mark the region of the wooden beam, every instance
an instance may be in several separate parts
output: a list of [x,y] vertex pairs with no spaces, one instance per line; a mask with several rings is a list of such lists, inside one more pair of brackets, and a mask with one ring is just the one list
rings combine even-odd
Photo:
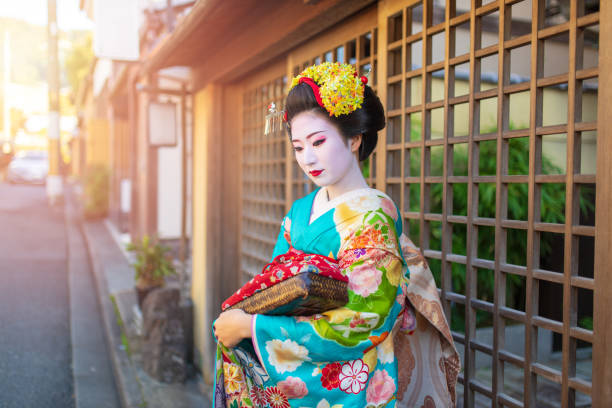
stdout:
[[170,59],[177,51],[177,45],[183,43],[188,40],[195,30],[209,19],[213,17],[216,9],[223,3],[222,0],[208,0],[204,1],[198,1],[190,12],[176,29],[172,33],[161,39],[159,43],[144,59],[142,69],[143,73],[160,69],[166,66],[164,62]]
[[[215,80],[228,81],[236,80],[251,70],[256,69],[265,63],[284,54],[358,11],[373,3],[373,0],[332,0],[312,5],[292,2],[280,7],[276,3],[266,6],[266,2],[259,2],[248,10],[249,14],[246,18],[230,20],[228,16],[235,16],[235,7],[215,13],[217,19],[224,18],[223,24],[213,21],[194,27],[189,37],[186,33],[180,37],[182,44],[171,38],[144,63],[144,70],[153,70],[172,65],[184,65],[196,67],[196,82],[203,86]],[[211,41],[214,36],[215,42]]]

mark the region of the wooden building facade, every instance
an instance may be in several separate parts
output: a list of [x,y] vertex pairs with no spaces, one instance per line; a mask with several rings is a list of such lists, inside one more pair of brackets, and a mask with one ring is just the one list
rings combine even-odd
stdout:
[[[285,132],[264,136],[264,119],[269,102],[282,106],[291,77],[313,63],[336,60],[353,64],[367,76],[387,110],[387,126],[379,135],[378,147],[364,170],[370,185],[390,195],[403,213],[404,229],[426,256],[438,280],[441,298],[463,359],[459,390],[464,406],[474,406],[478,400],[492,406],[535,407],[550,389],[558,389],[557,406],[570,407],[586,403],[597,407],[612,406],[612,325],[609,295],[612,291],[612,216],[609,203],[612,198],[612,145],[606,111],[612,104],[612,52],[612,4],[603,1],[575,0],[566,3],[541,0],[342,0],[267,2],[252,0],[237,2],[200,0],[169,34],[144,58],[136,80],[147,84],[161,69],[172,66],[189,66],[193,122],[193,240],[192,244],[193,276],[191,292],[195,307],[195,342],[199,365],[207,380],[212,382],[213,352],[212,323],[220,311],[221,302],[269,261],[281,221],[294,200],[310,192],[313,187],[296,164]],[[525,120],[517,123],[518,111],[524,112]],[[548,349],[542,349],[542,339],[548,339]],[[518,388],[509,387],[511,377]]]

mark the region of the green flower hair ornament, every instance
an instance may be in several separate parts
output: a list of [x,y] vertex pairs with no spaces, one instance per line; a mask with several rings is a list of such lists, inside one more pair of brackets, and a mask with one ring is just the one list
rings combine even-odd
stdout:
[[357,109],[361,108],[363,101],[365,84],[367,84],[367,77],[363,76],[359,77],[352,65],[348,64],[326,62],[321,64],[312,66],[307,68],[292,80],[289,90],[301,83],[306,83],[312,88],[318,103],[328,112],[330,116],[338,116],[351,113]]

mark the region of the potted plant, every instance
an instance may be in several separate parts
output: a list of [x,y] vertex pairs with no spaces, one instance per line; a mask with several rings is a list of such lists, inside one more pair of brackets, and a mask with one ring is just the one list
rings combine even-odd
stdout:
[[110,180],[108,170],[106,166],[97,164],[88,166],[84,173],[83,180],[83,204],[84,218],[89,219],[102,218],[108,213],[109,187]]
[[172,258],[170,254],[170,248],[160,244],[157,239],[144,235],[140,241],[133,242],[126,244],[126,249],[136,255],[136,262],[132,265],[135,271],[136,290],[139,304],[141,308],[144,300],[151,291],[164,285],[166,276],[175,275],[177,272],[173,264]]

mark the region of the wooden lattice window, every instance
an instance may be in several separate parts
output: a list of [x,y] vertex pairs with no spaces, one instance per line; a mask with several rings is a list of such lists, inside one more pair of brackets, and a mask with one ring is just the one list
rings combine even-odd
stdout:
[[591,1],[499,0],[427,0],[385,2],[380,29],[379,94],[387,105],[388,125],[378,153],[380,161],[378,183],[402,208],[405,228],[426,256],[441,289],[441,296],[464,367],[458,385],[460,406],[590,406],[592,389],[593,297],[594,281],[595,207],[599,25],[599,2]]
[[[297,75],[304,69],[314,64],[319,64],[323,62],[339,62],[352,64],[361,75],[368,75],[370,80],[369,84],[376,92],[377,44],[377,28],[372,29],[336,46],[331,47],[326,51],[320,54],[315,55],[295,66],[292,71],[293,76]],[[314,185],[303,172],[295,160],[291,159],[293,168],[292,185],[292,197],[295,199],[302,197],[314,190]],[[375,187],[375,183],[376,153],[375,152],[361,165],[366,167],[364,172],[367,181],[370,186]]]
[[[263,267],[270,259],[282,219],[294,200],[302,197],[312,191],[313,185],[300,169],[291,153],[292,149],[286,131],[280,131],[270,135],[264,135],[266,107],[273,101],[282,110],[287,88],[287,77],[281,76],[256,88],[249,88],[243,95],[243,150],[241,249],[241,268],[244,279],[249,279]],[[351,63],[364,75],[369,73],[371,84],[376,90],[376,28],[372,29],[358,36],[334,47],[294,67],[292,75],[296,75],[303,69],[313,64],[325,61],[338,61]],[[375,184],[375,160],[369,164],[371,170],[368,179],[371,184]]]
[[262,267],[270,261],[282,219],[286,212],[286,184],[285,180],[286,170],[286,148],[287,138],[285,130],[264,136],[265,117],[268,105],[273,102],[281,109],[286,94],[287,80],[285,75],[246,91],[243,96],[242,181],[241,267],[244,279],[249,279],[255,274],[260,272]]

